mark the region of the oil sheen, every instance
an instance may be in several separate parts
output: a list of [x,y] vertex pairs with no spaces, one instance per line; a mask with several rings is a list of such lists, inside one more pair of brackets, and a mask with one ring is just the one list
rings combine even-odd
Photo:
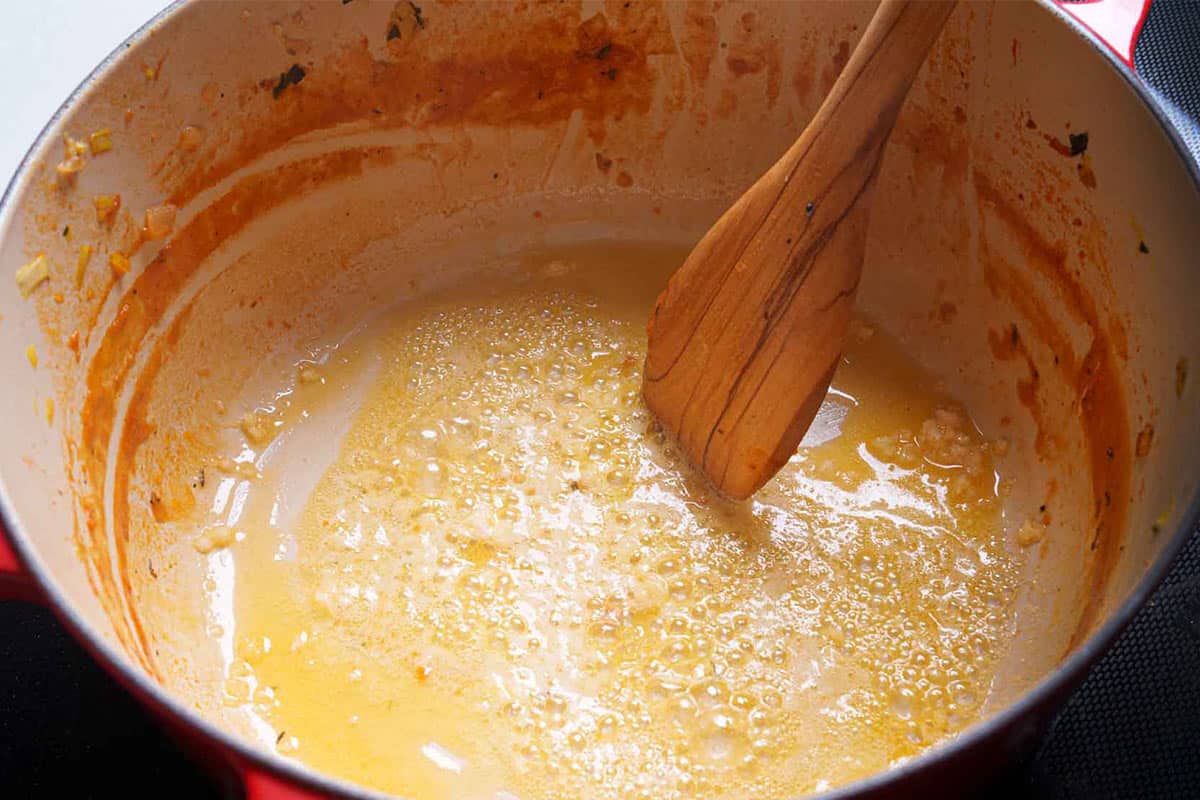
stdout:
[[225,483],[193,544],[201,559],[224,559],[233,592],[213,589],[211,601],[227,604],[226,702],[254,714],[269,746],[325,772],[418,800],[505,798],[788,798],[852,781],[912,756],[979,718],[1007,631],[1016,568],[1005,543],[991,451],[962,409],[885,334],[858,320],[820,416],[793,460],[751,502],[725,503],[684,464],[639,400],[646,320],[654,296],[685,251],[657,245],[595,243],[533,252],[485,279],[404,304],[300,363],[275,394],[242,419],[239,447],[222,462]]

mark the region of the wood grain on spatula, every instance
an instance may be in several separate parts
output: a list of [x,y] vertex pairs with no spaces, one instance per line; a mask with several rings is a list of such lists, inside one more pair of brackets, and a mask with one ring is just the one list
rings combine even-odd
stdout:
[[795,143],[709,230],[660,294],[648,326],[649,345],[644,374],[644,396],[660,423],[676,437],[687,457],[726,495],[742,500],[762,486],[793,454],[821,404],[838,362],[861,273],[872,190],[882,151],[910,85],[956,3],[937,0],[884,0],[822,106]]

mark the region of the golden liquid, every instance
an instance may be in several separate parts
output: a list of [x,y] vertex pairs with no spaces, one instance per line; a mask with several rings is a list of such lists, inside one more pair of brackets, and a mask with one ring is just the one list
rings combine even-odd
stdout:
[[[1014,567],[1005,555],[989,448],[954,403],[888,337],[859,324],[818,421],[793,461],[749,503],[723,503],[682,464],[639,400],[647,309],[683,252],[655,245],[597,244],[532,254],[506,275],[399,308],[331,351],[322,364],[305,363],[272,405],[245,420],[243,462],[257,459],[261,475],[242,467],[196,545],[206,558],[232,557],[234,593],[226,701],[253,709],[279,750],[324,771],[412,798],[785,798],[852,781],[912,755],[976,720],[989,691],[999,642],[1007,632]],[[293,464],[272,445],[306,429],[345,433],[310,492],[285,489]]]

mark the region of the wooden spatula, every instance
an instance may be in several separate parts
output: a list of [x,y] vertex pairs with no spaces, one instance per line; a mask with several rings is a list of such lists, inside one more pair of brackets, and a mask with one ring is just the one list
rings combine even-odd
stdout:
[[665,429],[674,434],[688,457],[724,495],[743,500],[769,480],[795,451],[820,406],[837,364],[860,278],[872,189],[883,149],[913,79],[955,5],[952,0],[883,0],[859,43],[818,112],[793,145],[707,232],[659,296],[648,326],[649,342],[643,389],[646,402]]

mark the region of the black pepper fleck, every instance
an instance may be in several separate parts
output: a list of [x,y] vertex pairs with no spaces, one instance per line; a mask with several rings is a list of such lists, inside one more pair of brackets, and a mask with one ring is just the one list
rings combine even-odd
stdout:
[[610,81],[615,81],[617,74],[617,68],[611,68],[604,73]]
[[598,60],[604,60],[608,55],[611,52],[612,46],[611,42],[605,44],[595,51],[594,58]]
[[810,217],[814,214],[815,210],[815,206],[814,202],[810,201],[806,203],[805,210],[806,216]]
[[401,35],[399,27],[397,24],[393,23],[388,29],[386,36],[387,41],[390,41],[399,38]]
[[422,8],[414,3],[410,0],[409,5],[413,12],[417,27],[423,29],[426,24],[422,16]]
[[1112,447],[1106,447],[1106,455],[1109,459],[1113,459],[1115,455]]
[[1148,254],[1150,251],[1148,247],[1145,242],[1140,240],[1138,246],[1138,251],[1143,254]]

